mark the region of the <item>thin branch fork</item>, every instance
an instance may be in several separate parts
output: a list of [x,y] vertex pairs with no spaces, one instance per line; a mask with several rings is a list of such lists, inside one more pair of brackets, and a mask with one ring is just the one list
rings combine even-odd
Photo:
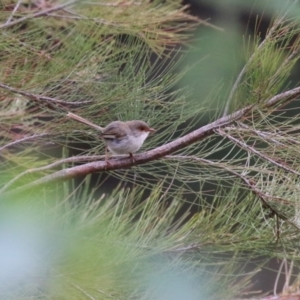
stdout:
[[260,152],[256,149],[255,148],[250,146],[245,143],[234,137],[229,134],[225,133],[224,130],[220,129],[216,129],[216,131],[220,136],[228,138],[230,140],[237,145],[243,149],[248,151],[260,157],[265,160],[270,162],[271,164],[276,166],[286,171],[296,175],[300,177],[300,173],[296,171],[287,165],[279,162],[279,159],[276,160],[275,158],[268,156]]
[[278,218],[283,220],[287,222],[298,229],[300,228],[292,222],[288,220],[286,216],[272,207],[270,203],[275,201],[278,202],[285,202],[286,200],[282,198],[273,196],[265,193],[256,187],[256,183],[251,179],[238,172],[235,171],[229,167],[222,163],[217,163],[206,159],[193,156],[168,155],[164,158],[175,160],[182,160],[186,161],[189,160],[216,167],[223,169],[227,172],[231,174],[235,177],[240,179],[249,189],[254,195],[258,197],[264,206],[270,210],[272,214],[276,215]]
[[240,131],[250,132],[263,140],[268,140],[277,145],[280,146],[284,147],[286,145],[275,138],[274,139],[273,133],[264,131],[258,130],[247,125],[241,122],[237,122],[237,125],[238,123],[239,127],[226,127],[225,129],[230,131],[231,129],[234,131]]

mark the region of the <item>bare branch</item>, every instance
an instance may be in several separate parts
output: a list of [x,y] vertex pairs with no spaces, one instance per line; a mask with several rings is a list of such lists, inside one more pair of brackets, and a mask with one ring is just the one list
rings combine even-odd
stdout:
[[54,98],[49,97],[30,93],[11,87],[2,83],[0,83],[0,88],[2,88],[10,91],[24,96],[30,99],[38,101],[46,101],[51,103],[60,104],[71,106],[83,105],[86,104],[91,103],[91,101],[86,101],[70,102],[61,100]]
[[[182,149],[205,138],[214,134],[217,129],[230,125],[234,122],[239,121],[245,117],[256,106],[250,105],[227,116],[219,118],[219,119],[179,138],[178,139],[154,149],[140,154],[135,155],[135,161],[133,162],[131,158],[127,158],[113,159],[108,162],[102,161],[93,162],[65,169],[46,176],[14,190],[14,192],[18,192],[42,185],[46,183],[55,182],[61,180],[65,180],[73,178],[77,176],[83,176],[91,173],[128,168],[132,166],[146,163],[158,159]],[[300,94],[300,87],[284,92],[275,96],[264,104],[265,107],[269,107],[274,106],[282,101],[283,101],[282,105],[285,105],[285,101],[289,101]]]
[[0,152],[5,149],[9,147],[14,146],[17,144],[19,144],[25,142],[41,137],[49,136],[49,134],[45,133],[41,134],[37,134],[22,138],[7,144],[1,147],[0,148]]
[[73,0],[63,4],[41,11],[38,12],[18,19],[14,21],[12,21],[8,23],[7,22],[1,25],[0,24],[0,29],[6,28],[21,23],[26,20],[43,16],[55,11],[61,10],[68,6],[70,6],[74,4],[80,0]]
[[102,161],[93,162],[78,166],[65,169],[46,176],[14,190],[14,192],[17,192],[25,190],[48,183],[57,181],[70,179],[79,176],[85,175],[96,172],[100,172],[125,168],[146,163],[163,157],[176,151],[184,148],[207,137],[212,135],[217,128],[228,125],[244,117],[254,106],[251,105],[236,112],[228,116],[219,119],[169,143],[161,146],[154,149],[134,156],[134,163],[130,157],[127,158],[113,159],[108,162]]
[[18,9],[22,1],[23,0],[18,0],[18,1],[13,10],[11,14],[7,20],[5,24],[9,24],[15,13]]
[[295,87],[297,88],[292,89],[276,95],[269,100],[265,103],[265,107],[268,108],[280,103],[281,100],[285,100],[284,101],[286,105],[290,100],[296,99],[295,98],[300,95],[300,87]]

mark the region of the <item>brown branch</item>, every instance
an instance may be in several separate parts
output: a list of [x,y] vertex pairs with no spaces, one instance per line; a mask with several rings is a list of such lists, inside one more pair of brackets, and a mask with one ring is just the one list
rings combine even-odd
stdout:
[[74,4],[80,0],[73,0],[57,6],[41,11],[29,15],[18,19],[14,21],[0,25],[0,29],[6,28],[21,23],[26,20],[43,16],[55,11],[61,10],[68,6],[70,6]]
[[74,106],[87,104],[92,102],[90,101],[86,101],[70,102],[61,100],[54,98],[49,97],[30,93],[11,87],[2,83],[0,83],[0,88],[2,88],[21,95],[33,100],[40,101],[46,101],[51,103],[67,105],[74,105]]
[[[166,144],[146,152],[140,154],[136,154],[133,162],[131,158],[124,157],[119,159],[113,159],[108,162],[102,161],[97,161],[61,170],[34,181],[28,184],[15,189],[14,192],[18,192],[30,189],[47,183],[70,179],[77,176],[81,176],[96,172],[100,172],[128,168],[132,166],[142,164],[159,159],[184,148],[192,144],[200,141],[214,134],[217,129],[231,125],[232,123],[240,120],[247,116],[248,113],[253,110],[254,105],[250,105],[227,116],[222,117],[215,121],[187,134],[186,135]],[[270,107],[275,105],[285,99],[288,101],[296,97],[300,94],[300,87],[296,88],[275,96],[265,103],[265,107]]]
[[96,172],[100,172],[125,168],[146,163],[163,157],[176,151],[182,149],[211,135],[212,135],[217,128],[228,125],[244,117],[253,107],[253,104],[228,116],[219,119],[171,142],[151,150],[134,156],[134,161],[128,157],[117,159],[113,159],[109,160],[109,163],[105,161],[97,161],[65,169],[46,176],[21,187],[15,189],[14,192],[17,192],[33,188],[47,183],[70,179],[77,176],[81,176]]
[[9,24],[11,21],[14,15],[18,9],[22,1],[23,0],[18,0],[18,1],[13,10],[11,14],[7,20],[5,24]]
[[[1,147],[0,148],[0,152],[7,148],[23,143],[29,141],[40,138],[40,137],[44,137],[48,136],[49,137],[54,135],[54,133],[43,133],[39,134],[35,134],[21,138],[19,139],[4,145]],[[77,156],[76,158],[80,158],[76,162],[96,160],[95,157],[96,156]],[[87,131],[84,132],[86,135],[90,133]],[[98,160],[101,157],[105,157],[103,156],[97,156]],[[75,156],[74,158],[73,156],[72,158],[74,163],[75,161]],[[64,132],[60,132],[60,134],[64,134]],[[64,161],[64,159],[63,159],[58,162]],[[79,130],[77,131],[83,133],[82,132],[82,131]],[[72,131],[74,132],[78,130],[76,130]],[[92,157],[92,159],[88,158],[91,157]],[[90,134],[93,135],[94,137],[94,134]]]
[[45,133],[43,134],[37,134],[29,136],[16,140],[5,145],[1,147],[0,148],[0,152],[5,149],[9,147],[14,146],[17,144],[19,144],[25,142],[41,137],[49,136],[50,134]]
[[292,89],[276,95],[269,100],[265,103],[265,107],[268,108],[280,103],[281,100],[284,100],[285,104],[294,99],[298,96],[300,95],[300,87],[295,87],[297,88]]

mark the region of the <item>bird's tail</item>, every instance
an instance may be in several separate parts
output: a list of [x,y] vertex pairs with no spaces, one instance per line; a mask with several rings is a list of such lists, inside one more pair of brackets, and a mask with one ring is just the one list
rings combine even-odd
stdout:
[[68,113],[66,116],[72,119],[82,123],[102,132],[104,129],[104,128],[93,123],[73,113],[69,112]]

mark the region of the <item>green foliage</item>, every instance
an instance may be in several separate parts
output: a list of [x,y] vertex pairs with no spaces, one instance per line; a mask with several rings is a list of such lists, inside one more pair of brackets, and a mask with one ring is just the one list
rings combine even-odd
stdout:
[[[219,212],[212,212],[209,205],[203,212],[188,219],[188,214],[176,217],[184,203],[178,198],[167,204],[167,195],[163,195],[161,189],[155,190],[141,203],[142,189],[127,190],[119,187],[109,196],[103,194],[99,197],[90,192],[88,180],[85,185],[77,188],[68,201],[61,203],[49,199],[55,197],[53,192],[45,196],[42,204],[37,198],[25,193],[17,206],[18,197],[2,200],[2,223],[3,233],[8,237],[14,233],[17,239],[11,243],[7,237],[3,241],[8,245],[6,251],[15,251],[21,262],[17,261],[16,266],[21,270],[16,278],[10,278],[10,285],[1,289],[2,294],[13,299],[32,299],[39,296],[49,299],[104,299],[114,298],[119,299],[149,299],[177,297],[181,299],[186,295],[187,299],[213,299],[219,293],[223,293],[229,284],[233,287],[228,296],[239,290],[238,284],[224,274],[234,267],[236,261],[230,258],[235,251],[229,245],[249,250],[242,235],[249,235],[249,230],[256,231],[254,227],[245,223],[233,229],[228,223],[228,215],[224,212],[222,218],[214,218]],[[30,246],[31,251],[38,253],[41,268],[36,268],[31,252],[25,251]],[[232,218],[238,220],[244,214],[237,205],[232,211]],[[221,240],[216,230],[223,226],[223,241],[218,245],[214,243]],[[186,253],[184,236],[191,242],[190,254]],[[218,205],[223,212],[228,211],[231,203]],[[211,278],[208,273],[220,271],[220,279]],[[29,260],[25,270],[18,265],[22,262],[21,258]],[[228,258],[218,258],[220,253],[228,252]],[[253,216],[247,219],[253,221],[258,216],[254,211]],[[11,271],[9,264],[0,272]],[[18,286],[20,281],[24,284],[12,291],[10,287]],[[242,233],[238,239],[234,238],[236,232]],[[83,197],[82,192],[88,190],[88,196]],[[20,239],[20,235],[28,236],[25,240]],[[32,285],[35,278],[39,279]],[[266,227],[266,233],[271,230]]]
[[[191,56],[178,48],[190,41],[192,30],[199,22],[177,1],[128,1],[106,2],[74,1],[60,4],[55,1],[21,1],[3,0],[0,5],[0,97],[1,101],[0,178],[1,185],[0,234],[3,238],[0,248],[0,293],[6,299],[232,299],[250,295],[253,277],[273,258],[292,261],[292,265],[299,266],[299,222],[298,213],[300,142],[297,132],[300,118],[298,110],[286,118],[287,103],[297,108],[296,91],[288,90],[288,95],[280,94],[291,85],[291,73],[299,59],[299,25],[290,8],[276,15],[264,40],[259,33],[242,41],[240,29],[232,29],[230,38],[215,28],[206,30],[203,40],[198,41]],[[142,150],[158,147],[186,134],[202,121],[212,122],[219,116],[249,106],[242,119],[207,132],[200,142],[186,143],[184,148],[171,156],[122,169],[87,176],[80,181],[63,171],[70,171],[74,165],[103,160],[104,146],[95,132],[66,118],[66,112],[71,111],[103,126],[113,120],[143,119],[159,131],[148,139]],[[61,171],[66,182],[52,180]],[[185,83],[199,85],[194,94]],[[108,179],[117,179],[119,184],[108,183]],[[201,54],[195,50],[198,46],[202,48]]]

